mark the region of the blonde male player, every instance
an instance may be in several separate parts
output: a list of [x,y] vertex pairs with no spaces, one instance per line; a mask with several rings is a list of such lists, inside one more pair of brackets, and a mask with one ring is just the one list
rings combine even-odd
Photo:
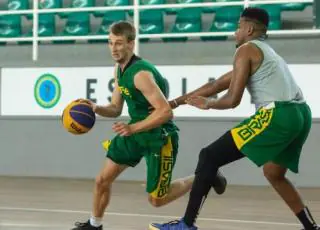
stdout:
[[[146,189],[149,194],[148,198],[150,203],[156,207],[162,206],[180,197],[190,190],[194,178],[193,176],[177,180],[171,183],[172,172],[175,164],[178,150],[178,129],[172,121],[173,114],[170,106],[164,95],[168,94],[165,80],[158,71],[155,66],[137,56],[133,53],[135,36],[135,28],[128,22],[121,21],[112,25],[110,31],[109,45],[113,59],[117,64],[115,68],[115,88],[113,92],[111,103],[106,106],[100,106],[91,102],[94,111],[98,114],[105,117],[117,117],[121,114],[124,101],[127,103],[129,114],[131,119],[129,124],[119,122],[114,124],[112,128],[118,135],[110,141],[105,142],[105,146],[107,153],[107,159],[105,165],[97,177],[94,192],[93,210],[91,218],[86,223],[76,223],[74,230],[98,230],[102,229],[102,218],[110,199],[112,182],[128,167],[134,167],[139,163],[142,158],[145,158],[147,166],[147,182]],[[225,179],[222,175],[218,175],[212,185],[218,194],[224,193],[226,183]],[[150,113],[149,107],[153,107],[154,111]]]

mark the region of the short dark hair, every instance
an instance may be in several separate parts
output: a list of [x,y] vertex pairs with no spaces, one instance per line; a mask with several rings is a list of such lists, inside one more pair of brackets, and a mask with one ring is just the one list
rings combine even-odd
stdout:
[[131,41],[135,40],[136,36],[136,32],[135,28],[130,22],[126,21],[120,21],[113,23],[110,27],[110,32],[115,35],[118,36],[125,36],[127,40],[127,41]]
[[249,19],[254,20],[262,24],[267,28],[268,28],[269,22],[269,15],[267,11],[261,8],[255,7],[248,7],[246,8],[245,8],[241,15],[241,17],[244,17]]

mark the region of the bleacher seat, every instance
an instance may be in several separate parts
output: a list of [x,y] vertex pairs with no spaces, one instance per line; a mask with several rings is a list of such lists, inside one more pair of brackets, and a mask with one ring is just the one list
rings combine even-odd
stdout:
[[[67,7],[74,8],[76,8],[91,7],[95,5],[95,1],[93,0],[72,0],[71,5]],[[66,18],[73,14],[77,14],[73,12],[63,12],[58,14],[61,18]]]
[[[54,36],[55,32],[55,21],[54,14],[43,14],[39,19],[38,35],[39,37],[48,36]],[[26,37],[30,37],[33,36],[33,29],[26,34],[22,36]],[[32,44],[32,42],[21,41],[17,43],[21,45],[29,44]]]
[[[104,6],[125,6],[129,5],[129,0],[105,0],[104,2]],[[108,11],[98,11],[93,13],[93,15],[96,17],[103,17],[106,15],[104,14],[108,12]],[[109,12],[113,12],[113,11],[109,11]],[[114,11],[114,12],[118,12],[116,11]]]
[[[40,14],[39,17],[39,30],[38,35],[41,36],[53,36],[56,32],[55,18],[55,14],[53,13],[48,13],[46,14]],[[61,8],[62,6],[62,0],[44,0],[39,4],[39,8],[42,9],[50,9]]]
[[[139,3],[141,5],[154,5],[163,4],[165,3],[164,0],[140,0]],[[129,10],[128,13],[130,17],[133,17],[133,10]],[[164,10],[162,9],[158,9],[162,11]],[[154,12],[156,12],[155,10]]]
[[[177,13],[177,16],[174,24],[170,32],[173,33],[190,33],[199,32],[202,30],[201,15],[201,8],[184,8]],[[186,41],[189,39],[186,37],[182,37],[176,38],[173,37],[169,38],[163,38],[163,41],[167,42],[170,41]]]
[[126,20],[126,13],[123,11],[110,11],[105,13],[98,31],[97,34],[102,35],[100,34],[105,34],[105,35],[109,34],[109,26],[113,23],[117,21],[124,20]]
[[283,3],[285,4],[281,4],[281,10],[284,11],[303,11],[308,5],[308,3]]
[[[62,6],[62,0],[42,0],[44,1],[39,1],[39,6],[38,4],[39,9],[48,9],[61,8]],[[27,15],[27,18],[30,20],[32,20],[33,16],[33,14],[29,14],[31,15]],[[39,14],[39,19],[40,21],[40,17],[46,14]],[[57,13],[53,13],[51,14],[55,14]]]
[[257,6],[266,10],[269,14],[269,25],[268,30],[277,30],[281,29],[282,24],[281,17],[281,5],[277,4],[275,5],[268,4],[266,5],[257,5]]
[[[203,12],[206,13],[214,13],[219,9],[226,7],[227,6],[213,6],[211,7],[207,7],[203,8]],[[242,0],[211,0],[211,2],[225,2],[240,1],[244,1]],[[234,6],[230,6],[228,7],[232,7]]]
[[[0,18],[0,37],[17,37],[21,36],[21,15],[1,15]],[[6,4],[6,9],[10,11],[11,10],[24,10],[29,8],[29,4],[28,0],[8,0]],[[6,43],[2,43],[0,44],[4,44]]]
[[[105,12],[98,30],[95,34],[98,35],[108,35],[109,33],[109,28],[111,24],[117,21],[124,20],[126,20],[126,15],[125,11],[107,11],[109,12]],[[104,43],[108,42],[108,39],[101,39],[97,40],[89,40],[90,43]]]
[[[38,36],[52,36],[56,33],[55,18],[55,13],[47,13],[43,14],[39,14],[39,21]],[[39,3],[39,9],[50,9],[61,8],[62,6],[62,0],[44,0]],[[32,36],[33,31],[32,30],[25,36]],[[31,18],[32,20],[32,16],[31,14]]]
[[39,23],[38,36],[53,36],[55,33],[56,32],[55,27],[55,18],[54,14],[44,14],[43,16],[42,14],[40,18],[39,16]]
[[[72,13],[67,13],[67,21],[62,33],[59,33],[58,36],[82,36],[87,35],[89,34],[91,30],[90,23],[90,14],[92,13],[86,12],[70,12]],[[94,6],[94,0],[73,0],[71,8],[75,8],[90,7]],[[76,41],[72,40],[68,40],[70,41],[54,41],[54,43],[73,43]]]
[[43,9],[47,9],[60,8],[62,7],[62,0],[44,0],[40,2],[39,7],[39,8]]
[[[164,28],[163,21],[163,11],[161,10],[144,10],[140,12],[140,23],[139,32],[142,34],[156,34],[163,33]],[[140,41],[145,42],[149,40],[150,39],[145,38],[144,39],[140,39]]]
[[[197,3],[204,2],[201,0],[176,0],[175,3],[176,4],[186,4]],[[164,10],[167,12],[165,13],[169,14],[169,15],[178,13],[182,8],[168,8]]]
[[[120,11],[116,10],[118,11],[97,11],[92,14],[96,17],[102,17],[102,20],[98,30],[95,34],[98,35],[108,35],[109,33],[109,28],[111,24],[117,21],[124,20],[126,20],[126,10]],[[104,6],[124,6],[129,5],[129,0],[105,0],[104,2]],[[108,39],[102,39],[97,40],[89,40],[90,43],[99,43],[103,42],[104,43],[108,42]]]
[[8,0],[7,3],[7,10],[24,10],[29,9],[29,1],[27,0]]
[[[237,28],[239,19],[243,9],[241,6],[228,6],[226,7],[222,7],[218,9],[217,10],[213,21],[211,26],[209,30],[211,32],[228,32],[235,31]],[[216,36],[212,37],[201,37],[201,39],[205,41],[212,40],[224,40],[228,37],[224,36]]]
[[[139,16],[140,20],[139,33],[144,34],[152,34],[163,33],[164,28],[163,21],[163,9],[159,9],[155,10],[140,10],[140,12]],[[166,2],[163,0],[141,0],[138,2],[142,5],[154,5],[163,4]],[[133,10],[129,10],[128,12],[129,16],[133,17]],[[140,39],[141,42],[145,42],[150,40],[149,39]]]
[[0,16],[0,37],[17,37],[21,36],[21,17],[18,15],[6,15],[4,16]]
[[[57,36],[84,36],[89,34],[91,30],[90,27],[90,17],[89,13],[85,12],[80,12],[78,13],[73,13],[68,16],[67,22],[64,29],[62,33],[57,34]],[[72,40],[67,40],[69,41],[54,41],[54,43],[73,43],[76,41]]]

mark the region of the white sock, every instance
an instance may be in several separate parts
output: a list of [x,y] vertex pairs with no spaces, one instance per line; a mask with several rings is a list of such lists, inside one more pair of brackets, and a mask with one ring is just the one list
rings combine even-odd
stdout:
[[99,227],[102,225],[101,221],[102,223],[102,218],[98,218],[98,217],[91,216],[90,220],[90,224],[95,227]]

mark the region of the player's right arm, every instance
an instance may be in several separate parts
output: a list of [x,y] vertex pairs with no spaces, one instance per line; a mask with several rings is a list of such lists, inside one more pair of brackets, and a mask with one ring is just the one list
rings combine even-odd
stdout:
[[115,87],[112,94],[111,103],[107,105],[96,105],[95,108],[93,106],[93,111],[99,115],[105,117],[117,117],[121,115],[123,107],[124,100],[123,99],[118,88],[118,84],[116,78],[115,81]]
[[180,105],[186,104],[186,101],[189,97],[194,96],[198,96],[209,97],[217,94],[229,88],[232,76],[232,71],[229,71],[229,72],[223,75],[219,78],[213,82],[206,83],[206,84],[195,90],[189,93],[179,97],[171,101],[170,102],[171,107],[174,108],[179,106]]
[[94,112],[101,116],[106,117],[116,117],[120,116],[122,112],[123,106],[124,101],[122,97],[118,87],[117,74],[117,67],[115,67],[114,75],[115,83],[110,104],[106,105],[98,105],[91,102],[92,106]]

